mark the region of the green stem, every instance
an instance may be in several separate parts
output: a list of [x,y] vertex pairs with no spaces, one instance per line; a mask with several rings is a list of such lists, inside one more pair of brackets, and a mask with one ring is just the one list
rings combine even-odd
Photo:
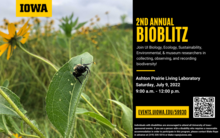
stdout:
[[0,89],[0,93],[7,101],[17,113],[27,124],[31,127],[34,131],[35,132],[42,138],[45,138],[45,136],[38,130],[39,129],[35,127],[31,122],[19,109],[14,103],[2,90],[3,89]]
[[25,52],[30,55],[43,61],[48,64],[52,67],[57,71],[57,67],[49,61],[48,60],[44,58],[34,54],[28,51],[23,47],[22,46],[20,43],[17,43],[18,47],[19,47]]
[[77,117],[76,115],[75,120],[74,133],[74,138],[76,138],[76,134],[77,126]]
[[[10,131],[9,131],[7,126],[6,123],[5,117],[6,116],[2,115],[2,120],[6,131],[8,135],[12,135]],[[1,90],[1,89],[0,88],[0,90]]]
[[41,138],[38,136],[34,135],[30,135],[23,133],[18,133],[23,136],[36,138]]
[[96,113],[103,117],[105,117],[91,104],[82,94],[81,96],[87,103]]
[[71,38],[68,38],[69,42],[69,58],[70,60],[72,56],[71,55]]
[[114,130],[120,134],[123,138],[127,138],[116,128]]

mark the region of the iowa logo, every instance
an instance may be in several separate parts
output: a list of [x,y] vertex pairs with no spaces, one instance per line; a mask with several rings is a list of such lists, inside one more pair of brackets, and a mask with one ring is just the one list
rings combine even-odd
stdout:
[[28,12],[32,11],[33,12],[48,12],[47,7],[47,5],[45,4],[20,4],[20,12]]
[[16,0],[16,17],[52,17],[52,0]]

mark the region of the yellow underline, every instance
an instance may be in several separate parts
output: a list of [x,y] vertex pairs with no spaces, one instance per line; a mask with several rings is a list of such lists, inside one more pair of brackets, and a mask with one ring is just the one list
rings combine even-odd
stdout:
[[136,72],[155,72],[155,70],[136,70]]

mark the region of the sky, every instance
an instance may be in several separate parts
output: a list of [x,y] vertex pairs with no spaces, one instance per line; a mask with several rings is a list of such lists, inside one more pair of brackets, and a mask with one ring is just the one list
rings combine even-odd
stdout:
[[[121,19],[120,16],[126,14],[127,16],[125,21],[128,23],[132,23],[132,0],[52,0],[52,17],[48,20],[54,19],[55,21],[54,27],[58,30],[58,25],[60,24],[59,19],[63,18],[61,17],[70,16],[72,12],[74,15],[73,20],[75,20],[78,16],[79,18],[78,22],[81,22],[88,21],[92,18],[94,18],[97,14],[100,18],[99,25],[101,26],[106,24],[108,23],[108,19],[109,17],[109,24],[112,25],[116,24],[121,23]],[[16,17],[16,11],[15,7],[16,3],[16,0],[8,0],[0,3],[0,25],[3,25],[3,19],[5,18],[9,20],[9,22],[13,22],[18,21],[23,17]],[[45,17],[40,17],[40,19],[43,23],[47,20]],[[109,12],[108,16],[104,13],[107,11]],[[92,22],[90,22],[85,25],[88,25]]]

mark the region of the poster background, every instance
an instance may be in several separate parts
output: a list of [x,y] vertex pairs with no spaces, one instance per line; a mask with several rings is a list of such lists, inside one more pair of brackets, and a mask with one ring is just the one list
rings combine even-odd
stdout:
[[[219,111],[217,110],[219,106],[219,96],[216,95],[219,93],[219,54],[218,50],[219,29],[216,22],[218,18],[216,8],[209,4],[200,5],[193,5],[189,3],[186,5],[180,4],[176,4],[173,6],[166,4],[159,3],[155,4],[144,4],[143,1],[133,1],[133,50],[134,59],[133,66],[133,71],[134,75],[133,80],[134,90],[133,88],[134,96],[134,109],[133,116],[134,120],[134,124],[204,124],[211,124],[215,127],[219,127],[217,119],[219,119]],[[137,45],[146,46],[144,45],[161,46],[165,45],[168,46],[201,46],[204,52],[205,50],[208,55],[197,56],[197,61],[176,61],[168,62],[170,61],[158,62],[157,67],[150,67],[140,66],[136,67],[136,51],[135,49]],[[156,18],[173,18],[174,26],[188,26],[188,31],[187,36],[188,42],[169,42],[155,42],[154,43],[150,42],[146,43],[147,42],[136,42],[136,18],[146,18],[150,19],[151,17]],[[135,94],[136,86],[136,76],[190,76],[201,77],[201,81],[181,81],[180,94],[160,94],[156,93],[152,94]],[[135,106],[189,106],[190,117],[187,119],[136,119],[136,110]],[[200,118],[193,118],[193,96],[215,96],[215,118]],[[155,72],[136,72],[136,70],[145,70],[151,70],[155,69]],[[204,134],[207,136],[215,135],[213,134]],[[199,134],[192,134],[195,136]],[[206,8],[211,7],[208,9]]]

